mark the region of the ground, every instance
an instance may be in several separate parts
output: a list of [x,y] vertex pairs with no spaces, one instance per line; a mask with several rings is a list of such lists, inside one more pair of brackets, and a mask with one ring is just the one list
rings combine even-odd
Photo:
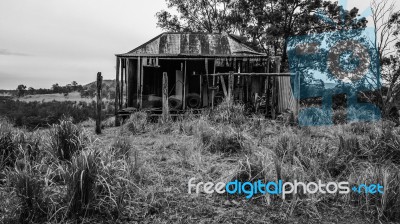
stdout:
[[[140,186],[145,197],[152,197],[151,204],[143,206],[130,220],[142,223],[355,223],[368,223],[373,221],[360,214],[355,207],[333,202],[320,202],[316,211],[306,211],[310,208],[301,209],[301,203],[291,202],[284,203],[280,201],[272,202],[268,205],[259,199],[253,200],[248,200],[243,197],[233,197],[226,195],[188,194],[188,180],[193,177],[206,181],[217,181],[228,178],[237,170],[238,161],[243,160],[242,155],[227,156],[205,152],[195,155],[184,155],[183,151],[188,147],[192,147],[198,141],[195,136],[188,136],[180,134],[161,134],[145,133],[133,136],[127,133],[124,137],[132,143],[133,149],[138,151],[139,162],[149,174],[151,180]],[[120,128],[113,128],[103,130],[103,134],[98,136],[102,144],[110,144],[116,135],[120,134]],[[196,163],[191,156],[198,157]]]
[[[382,220],[398,221],[400,204],[399,196],[400,184],[400,129],[385,121],[345,124],[326,127],[299,127],[281,120],[275,121],[266,119],[262,116],[244,117],[241,105],[225,107],[222,103],[213,113],[199,116],[190,113],[174,121],[149,122],[144,112],[136,112],[120,127],[113,127],[114,121],[112,117],[103,122],[102,134],[96,136],[94,120],[90,120],[77,124],[65,121],[52,126],[32,131],[14,127],[6,121],[0,120],[0,143],[9,136],[1,127],[10,127],[12,139],[23,153],[18,156],[33,163],[31,169],[19,170],[15,167],[0,172],[0,222],[6,220],[17,220],[21,212],[20,208],[27,197],[16,194],[17,188],[10,177],[37,177],[40,182],[45,182],[45,199],[51,202],[45,206],[47,214],[38,217],[53,223],[96,223],[354,223],[387,223]],[[359,195],[294,195],[285,200],[280,196],[257,195],[247,200],[244,195],[188,193],[188,180],[195,177],[195,182],[228,182],[235,179],[250,181],[259,179],[273,181],[278,177],[286,181],[300,180],[305,182],[320,179],[326,181],[348,181],[353,184],[377,182],[385,184],[385,195],[376,197]],[[86,208],[91,207],[90,214],[70,215],[69,192],[81,193],[86,188],[95,195]],[[67,136],[69,142],[77,142],[76,146],[85,146],[75,151],[70,161],[60,160],[54,146],[60,142],[59,136]],[[34,144],[35,140],[41,140],[38,149],[41,153],[31,160],[25,148],[26,142]],[[83,176],[86,172],[95,175],[94,185],[86,185]],[[95,158],[94,169],[84,170],[90,158]],[[66,181],[77,173],[81,174],[71,182],[77,184],[72,186]],[[73,134],[75,129],[80,131],[78,135]],[[22,182],[22,191],[27,182]]]

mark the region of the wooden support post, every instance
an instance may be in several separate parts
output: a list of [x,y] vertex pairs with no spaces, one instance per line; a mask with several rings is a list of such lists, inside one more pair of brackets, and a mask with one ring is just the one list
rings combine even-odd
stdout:
[[230,74],[228,78],[228,99],[229,101],[233,101],[233,97],[234,85],[234,71],[230,71]]
[[276,99],[275,101],[276,95],[276,82],[275,77],[271,77],[272,88],[271,93],[271,107],[270,105],[271,113],[271,118],[274,119],[276,118]]
[[163,72],[163,78],[162,95],[162,121],[165,122],[168,120],[169,113],[168,98],[168,77],[167,72]]
[[223,76],[219,76],[219,78],[221,82],[222,87],[225,98],[229,97],[228,96],[227,89],[226,88],[225,81]]
[[125,71],[126,66],[125,61],[123,58],[121,61],[121,78],[120,95],[120,108],[123,108],[124,96],[124,77],[126,70]]
[[137,79],[136,86],[137,84],[136,94],[137,98],[136,100],[137,104],[136,104],[138,109],[139,107],[140,109],[140,88],[141,66],[141,57],[138,57],[137,64]]
[[186,91],[187,75],[187,62],[185,59],[184,66],[183,82],[184,83],[183,86],[183,110],[187,109],[186,108]]
[[[207,92],[206,90],[207,104],[208,104],[209,100],[208,101],[209,93],[208,95],[209,89],[209,78],[208,73],[209,75],[208,66],[208,60],[206,57],[205,62],[205,66],[206,80],[207,84],[206,88]],[[203,91],[202,93],[203,88],[203,84],[201,87],[200,93],[201,99],[201,107],[203,107],[204,106],[203,101],[204,103]],[[201,84],[202,82],[204,80],[201,80]],[[209,105],[205,105],[208,106],[209,106]]]
[[119,109],[120,111],[119,104],[119,74],[120,64],[120,60],[117,56],[116,61],[116,82],[115,99],[115,125],[117,128],[120,124],[118,115]]
[[125,107],[128,107],[129,96],[128,92],[129,80],[128,81],[129,74],[128,76],[130,68],[129,67],[129,59],[125,59],[125,85],[126,89],[125,94],[126,96]]
[[[215,89],[215,76],[212,76],[212,85],[213,87],[211,97],[211,104],[213,110],[214,108],[214,103],[215,91],[214,87]],[[214,75],[216,72],[216,59],[214,59],[213,72]]]
[[[264,89],[264,94],[266,94],[268,90],[268,77],[265,78]],[[270,59],[268,59],[267,64],[266,70],[265,71],[266,73],[270,73]]]
[[96,119],[96,128],[95,130],[96,134],[101,134],[101,122],[102,118],[101,117],[102,99],[102,80],[103,78],[100,71],[99,73],[98,71],[97,76],[97,102]]
[[294,90],[293,94],[296,106],[295,107],[294,115],[297,117],[300,109],[300,74],[301,73],[297,72],[295,78],[295,86],[293,90]]
[[200,88],[199,92],[200,98],[200,105],[202,108],[203,104],[203,76],[201,75],[199,75]]
[[[264,91],[266,99],[266,104],[265,115],[267,118],[270,108],[271,110],[270,103],[270,92],[271,92],[269,88],[270,88],[271,83],[270,82],[270,77],[268,76],[266,77],[265,78],[265,87]],[[269,59],[268,58],[267,64],[266,73],[270,73],[270,64],[271,60]]]
[[142,66],[147,65],[147,57],[143,57],[142,60],[141,66],[140,83],[140,90],[139,94],[140,100],[139,98],[140,102],[140,106],[139,109],[142,109],[143,103],[143,87],[144,71],[144,67]]
[[[279,95],[280,89],[280,78],[276,77],[275,78],[275,107],[276,105],[275,113],[275,118],[277,114],[276,113],[281,112],[279,107],[280,101],[283,99],[280,99],[280,93]],[[280,73],[281,65],[281,59],[279,56],[276,61],[276,68],[275,73],[279,74]]]
[[259,104],[260,106],[258,99],[258,93],[255,93],[255,100],[254,98],[255,106],[255,112],[257,113],[259,108]]

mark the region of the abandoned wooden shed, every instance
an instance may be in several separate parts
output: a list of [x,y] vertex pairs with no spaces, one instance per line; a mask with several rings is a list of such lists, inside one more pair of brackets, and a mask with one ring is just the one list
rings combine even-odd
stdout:
[[161,34],[140,46],[126,53],[116,55],[116,116],[138,110],[146,110],[155,113],[161,113],[163,105],[163,91],[165,99],[164,106],[167,102],[172,114],[182,112],[188,109],[199,110],[208,107],[213,107],[219,103],[226,97],[230,97],[234,100],[253,105],[258,110],[273,118],[278,114],[288,109],[295,111],[296,104],[292,93],[290,81],[290,74],[281,74],[279,71],[281,58],[277,56],[270,56],[257,52],[244,44],[235,36],[224,33],[220,34],[198,33],[175,33],[167,32]]

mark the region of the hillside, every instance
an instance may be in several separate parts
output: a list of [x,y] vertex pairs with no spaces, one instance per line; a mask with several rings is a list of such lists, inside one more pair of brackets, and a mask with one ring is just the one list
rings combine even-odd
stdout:
[[[115,85],[115,80],[103,80],[103,85],[105,85],[110,88],[115,89],[116,83]],[[85,85],[82,86],[85,88],[96,88],[96,81],[89,83]]]

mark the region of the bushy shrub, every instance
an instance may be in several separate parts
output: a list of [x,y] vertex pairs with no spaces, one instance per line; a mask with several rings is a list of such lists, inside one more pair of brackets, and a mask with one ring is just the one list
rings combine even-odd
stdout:
[[60,121],[60,124],[53,125],[50,130],[49,137],[49,141],[50,141],[49,145],[57,157],[61,160],[70,160],[75,153],[75,152],[80,151],[85,148],[85,134],[83,131],[83,129],[76,125],[74,125],[70,119],[65,119]]

